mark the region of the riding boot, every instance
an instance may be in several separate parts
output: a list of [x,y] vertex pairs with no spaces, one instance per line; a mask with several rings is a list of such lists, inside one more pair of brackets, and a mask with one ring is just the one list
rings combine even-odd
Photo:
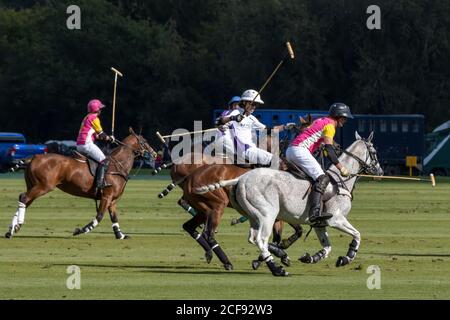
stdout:
[[327,186],[330,181],[328,175],[321,175],[317,180],[313,186],[310,197],[311,204],[309,214],[309,222],[312,224],[331,218],[333,214],[325,213],[321,213],[322,198]]
[[96,185],[98,189],[103,189],[110,186],[112,185],[106,182],[105,176],[105,172],[107,171],[109,164],[109,160],[105,159],[103,162],[99,163],[96,174],[97,178],[96,183]]

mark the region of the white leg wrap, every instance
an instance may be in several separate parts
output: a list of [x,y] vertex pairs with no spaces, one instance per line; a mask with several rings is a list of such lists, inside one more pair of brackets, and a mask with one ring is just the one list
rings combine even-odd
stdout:
[[23,203],[19,202],[18,205],[18,209],[16,214],[18,215],[18,222],[19,224],[23,224],[25,219],[25,215],[26,205]]
[[94,218],[92,222],[93,224],[94,229],[98,224],[98,222],[96,218]]
[[14,234],[15,230],[15,228],[18,224],[18,213],[17,211],[13,217],[11,224],[9,227],[10,230],[9,230],[11,234]]

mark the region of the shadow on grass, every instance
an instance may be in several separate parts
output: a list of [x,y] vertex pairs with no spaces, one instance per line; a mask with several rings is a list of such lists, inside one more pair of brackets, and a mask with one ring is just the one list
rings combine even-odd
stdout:
[[[153,265],[148,265],[144,266],[140,265],[112,265],[90,264],[77,263],[76,265],[80,267],[104,268],[123,269],[143,269],[138,272],[164,273],[183,274],[240,274],[244,275],[255,274],[261,274],[254,271],[232,271],[220,270],[220,268],[213,270],[212,269],[206,270],[204,268],[196,266],[175,266]],[[59,264],[51,264],[51,266],[67,266],[68,264],[57,263]],[[193,270],[197,268],[200,270]]]
[[367,252],[364,254],[370,254],[386,256],[396,256],[415,257],[446,257],[450,258],[450,254],[446,254],[430,253],[389,253],[371,252]]

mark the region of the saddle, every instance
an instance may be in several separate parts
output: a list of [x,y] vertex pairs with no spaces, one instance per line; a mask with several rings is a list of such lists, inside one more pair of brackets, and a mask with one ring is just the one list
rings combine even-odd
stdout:
[[89,170],[90,173],[95,179],[96,175],[96,171],[98,166],[98,162],[95,160],[91,158],[86,156],[75,150],[73,150],[72,157],[75,160],[81,162],[87,163]]
[[294,164],[283,159],[282,161],[283,165],[280,165],[280,170],[288,172],[298,179],[303,180],[307,180],[312,184],[315,182],[298,166]]

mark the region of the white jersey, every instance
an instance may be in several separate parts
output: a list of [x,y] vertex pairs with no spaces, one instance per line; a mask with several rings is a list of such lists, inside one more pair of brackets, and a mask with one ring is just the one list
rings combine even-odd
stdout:
[[[232,134],[238,145],[243,145],[245,149],[252,147],[256,147],[255,143],[254,143],[252,134],[253,130],[261,130],[267,127],[259,121],[254,115],[248,115],[250,116],[245,116],[241,122],[232,121],[230,127]],[[234,110],[229,116],[239,115],[240,114],[239,110]]]

